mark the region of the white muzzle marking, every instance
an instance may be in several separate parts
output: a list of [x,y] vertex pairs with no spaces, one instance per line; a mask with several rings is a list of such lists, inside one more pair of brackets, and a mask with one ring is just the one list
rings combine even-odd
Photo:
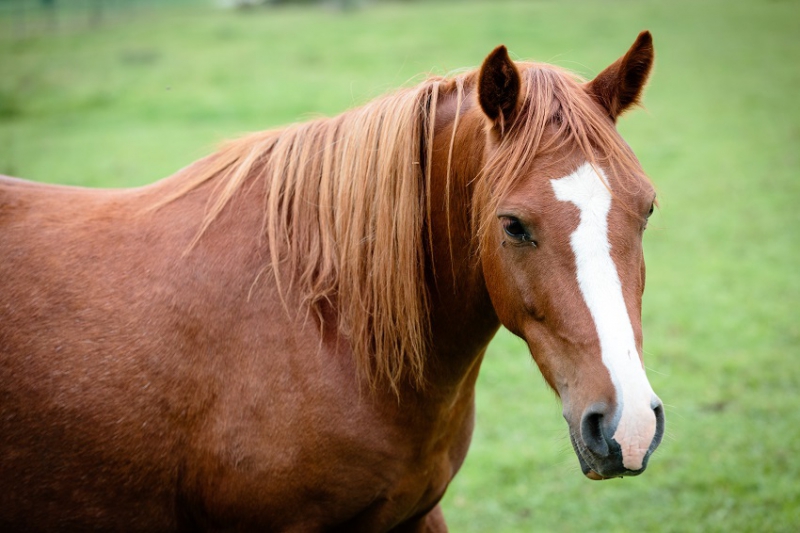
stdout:
[[563,178],[550,180],[558,201],[574,203],[580,210],[580,221],[570,240],[576,263],[576,272],[579,288],[595,324],[600,344],[602,360],[608,370],[616,392],[618,424],[613,438],[621,447],[624,467],[630,470],[640,470],[656,431],[656,418],[652,408],[655,395],[646,377],[636,346],[633,330],[622,292],[621,282],[610,254],[611,246],[608,239],[608,217],[612,200],[608,181],[603,171],[585,163],[574,172]]

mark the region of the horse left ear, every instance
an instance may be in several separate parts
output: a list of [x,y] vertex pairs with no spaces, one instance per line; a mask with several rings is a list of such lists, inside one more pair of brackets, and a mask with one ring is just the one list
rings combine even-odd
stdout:
[[649,31],[642,31],[626,54],[604,70],[593,80],[587,84],[587,90],[606,110],[613,121],[619,116],[638,102],[650,73],[654,58],[654,50],[652,42],[652,37]]
[[478,96],[481,107],[488,118],[492,120],[501,133],[509,122],[517,108],[521,85],[521,80],[518,70],[509,57],[506,47],[502,45],[494,49],[485,59],[480,70],[478,85]]

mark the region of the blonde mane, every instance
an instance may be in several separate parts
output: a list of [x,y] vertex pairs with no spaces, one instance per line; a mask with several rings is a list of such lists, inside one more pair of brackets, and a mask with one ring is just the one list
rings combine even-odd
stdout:
[[395,392],[405,378],[414,386],[421,387],[424,363],[429,346],[429,298],[426,286],[426,249],[425,226],[429,227],[429,181],[434,120],[440,91],[463,87],[463,77],[449,79],[432,77],[415,87],[402,89],[340,115],[250,135],[227,144],[218,153],[206,159],[181,189],[159,202],[163,206],[213,178],[217,187],[197,237],[198,240],[246,181],[259,178],[265,184],[264,232],[270,251],[270,265],[281,295],[298,292],[304,305],[319,314],[325,304],[336,310],[339,332],[349,340],[359,372],[374,386],[383,377]]
[[[414,87],[402,89],[340,115],[253,134],[232,142],[206,160],[184,186],[159,204],[166,204],[213,178],[217,187],[198,235],[198,239],[247,180],[258,179],[264,182],[264,234],[269,247],[271,269],[281,295],[300,294],[303,307],[321,314],[324,305],[336,311],[338,331],[349,340],[359,372],[373,387],[383,378],[396,393],[403,382],[422,388],[425,362],[430,343],[429,300],[426,278],[432,243],[430,183],[434,122],[440,95],[457,94],[457,104],[447,168],[448,185],[461,103],[475,86],[476,71],[449,78],[431,78]],[[526,164],[540,151],[557,148],[568,142],[577,144],[591,162],[597,162],[596,147],[604,145],[607,156],[629,168],[635,160],[610,124],[590,104],[575,75],[548,65],[524,64],[523,105],[503,141],[476,181],[475,203],[470,214],[478,237],[486,232],[497,200],[511,187]],[[543,141],[546,126],[560,123],[556,136]]]

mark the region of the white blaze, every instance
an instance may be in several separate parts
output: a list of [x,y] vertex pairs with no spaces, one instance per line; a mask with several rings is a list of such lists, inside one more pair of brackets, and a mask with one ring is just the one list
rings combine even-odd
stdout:
[[608,238],[608,216],[612,200],[608,181],[602,171],[586,163],[565,178],[550,180],[558,201],[574,203],[580,210],[580,223],[571,236],[571,245],[576,261],[577,280],[583,297],[594,321],[599,339],[603,363],[607,368],[616,391],[618,407],[618,424],[613,438],[622,447],[623,465],[630,470],[639,470],[656,431],[656,420],[651,403],[655,397],[641,364],[629,315],[625,304],[620,280],[610,253],[611,247]]

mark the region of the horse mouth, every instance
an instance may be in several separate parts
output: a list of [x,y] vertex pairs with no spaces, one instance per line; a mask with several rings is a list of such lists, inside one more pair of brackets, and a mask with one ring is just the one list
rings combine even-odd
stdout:
[[591,480],[596,481],[611,479],[615,477],[622,477],[620,476],[604,476],[599,473],[591,467],[588,464],[584,459],[581,453],[576,450],[580,465],[582,471],[585,477]]
[[594,461],[591,457],[587,458],[586,455],[590,455],[590,452],[578,444],[574,435],[570,431],[570,437],[572,441],[574,451],[579,461],[580,467],[582,472],[586,478],[596,481],[616,478],[628,475],[635,476],[642,472],[644,468],[637,472],[624,470],[617,472],[613,472],[612,475],[604,475],[599,473],[597,467],[593,466]]
[[582,453],[579,448],[575,446],[575,451],[578,458],[581,470],[585,477],[591,480],[597,481],[601,480],[610,479],[610,478],[603,476],[593,469],[584,458]]

